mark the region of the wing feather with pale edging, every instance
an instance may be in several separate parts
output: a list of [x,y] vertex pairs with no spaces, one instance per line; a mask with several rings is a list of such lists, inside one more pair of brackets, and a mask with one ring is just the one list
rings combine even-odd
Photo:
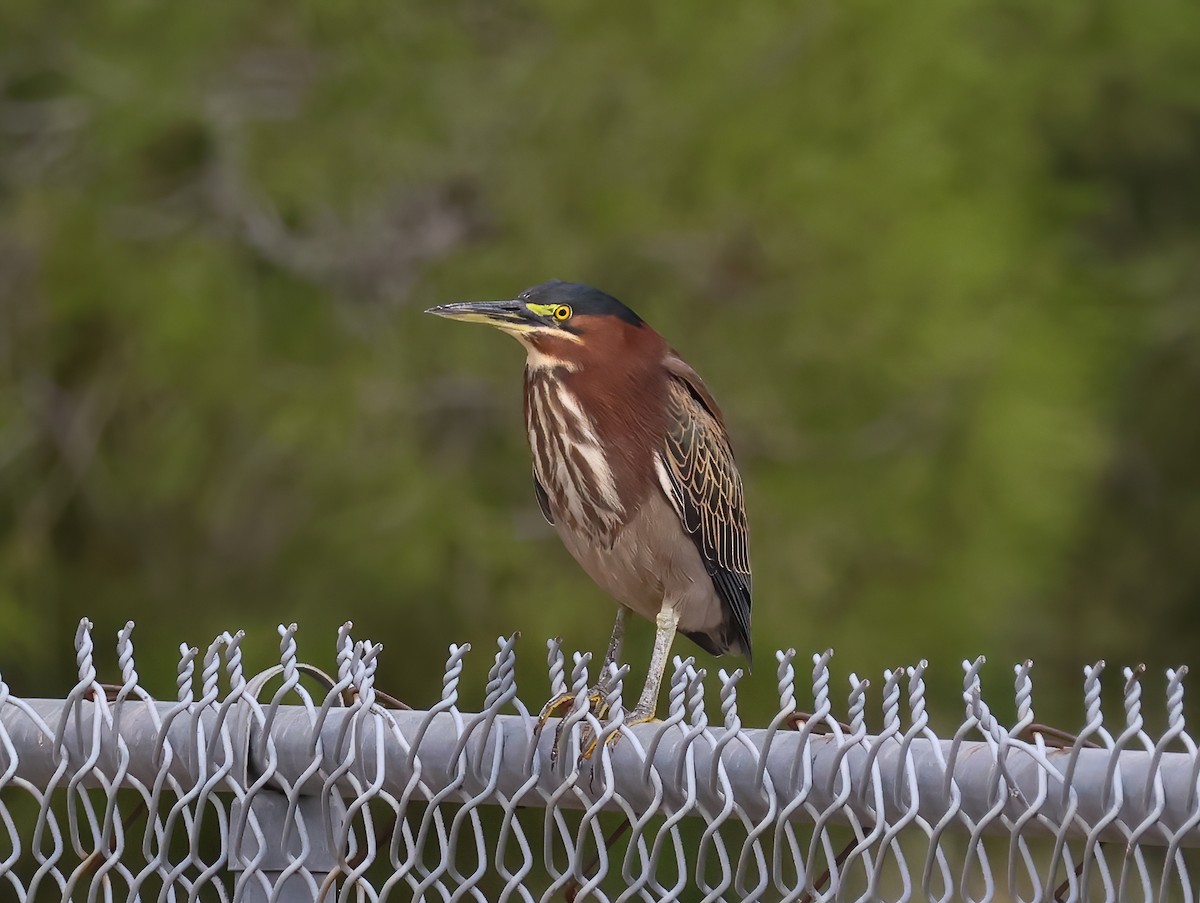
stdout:
[[717,593],[728,608],[739,645],[749,660],[751,645],[751,572],[743,486],[719,409],[696,371],[672,352],[664,361],[668,374],[668,429],[659,472],[665,493],[702,556]]

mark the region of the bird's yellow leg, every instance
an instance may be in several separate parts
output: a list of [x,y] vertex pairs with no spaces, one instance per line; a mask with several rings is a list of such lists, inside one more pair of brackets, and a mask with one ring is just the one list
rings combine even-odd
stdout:
[[678,625],[678,612],[670,601],[665,601],[656,618],[656,634],[654,647],[645,685],[637,705],[625,720],[626,726],[655,720],[655,714],[662,681]]

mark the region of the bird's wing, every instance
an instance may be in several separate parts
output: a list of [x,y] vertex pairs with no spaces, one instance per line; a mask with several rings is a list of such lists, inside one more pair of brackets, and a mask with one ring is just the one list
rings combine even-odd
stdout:
[[544,517],[551,526],[555,525],[554,518],[550,506],[548,495],[534,473],[533,478],[534,491],[537,501]]
[[696,371],[673,352],[664,361],[668,374],[668,432],[661,459],[663,488],[702,557],[719,595],[728,607],[743,651],[750,657],[751,573],[743,487],[719,409]]

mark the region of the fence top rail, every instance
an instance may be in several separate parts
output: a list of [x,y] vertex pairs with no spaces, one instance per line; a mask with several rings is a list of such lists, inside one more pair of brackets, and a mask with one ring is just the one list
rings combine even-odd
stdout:
[[[281,626],[279,663],[248,677],[242,661],[242,633],[223,633],[203,650],[182,645],[173,699],[157,699],[142,686],[134,662],[131,623],[116,638],[118,682],[100,682],[90,621],[82,621],[75,637],[78,681],[64,699],[23,699],[0,680],[0,875],[26,893],[29,884],[16,876],[22,847],[4,801],[20,790],[35,798],[44,821],[62,793],[73,803],[66,830],[81,862],[110,846],[119,815],[90,803],[96,793],[111,801],[119,788],[136,792],[157,821],[158,853],[146,847],[144,872],[179,880],[165,862],[171,811],[230,807],[229,835],[259,827],[268,798],[284,800],[281,861],[315,890],[319,873],[355,877],[365,811],[382,804],[396,813],[396,833],[413,803],[471,813],[491,805],[506,813],[505,832],[515,831],[517,810],[543,810],[546,843],[563,847],[569,867],[549,870],[589,886],[587,847],[606,848],[596,833],[601,817],[623,816],[633,826],[626,859],[637,854],[651,871],[692,820],[753,900],[751,873],[762,871],[776,887],[801,887],[815,899],[844,887],[856,868],[874,894],[884,860],[901,855],[898,837],[920,836],[927,853],[918,879],[932,900],[963,891],[968,873],[990,872],[981,839],[997,835],[1009,839],[1008,881],[1031,889],[1058,884],[1079,896],[1090,878],[1108,889],[1139,882],[1145,899],[1190,885],[1183,849],[1200,846],[1200,753],[1184,727],[1184,666],[1165,674],[1166,727],[1157,737],[1147,732],[1142,712],[1143,668],[1123,669],[1121,722],[1108,723],[1101,708],[1102,661],[1084,669],[1082,727],[1071,735],[1035,723],[1031,662],[1018,663],[1003,703],[1017,713],[1011,725],[1000,724],[984,696],[980,659],[963,663],[960,723],[950,735],[938,736],[927,715],[926,662],[884,672],[876,730],[867,730],[868,681],[852,674],[844,696],[831,689],[830,652],[816,654],[799,675],[794,649],[776,653],[776,715],[763,727],[747,728],[738,713],[740,670],[710,676],[690,659],[675,658],[663,722],[625,727],[622,700],[624,669],[612,668],[603,719],[588,696],[590,655],[575,653],[569,665],[558,641],[547,643],[547,686],[529,706],[516,693],[516,637],[499,638],[479,712],[462,711],[457,703],[469,645],[450,646],[439,700],[424,710],[409,710],[374,685],[381,645],[352,639],[350,623],[338,631],[331,674],[299,661],[295,625]],[[575,695],[570,712],[537,729],[541,696]],[[270,857],[260,844],[240,866],[241,882],[259,880]],[[417,881],[456,887],[454,875],[414,865],[402,872]],[[319,869],[306,820],[325,824],[325,865]],[[455,845],[450,835],[425,827],[405,843]],[[65,887],[80,868],[42,862],[41,871]],[[946,857],[949,838],[960,838],[969,851],[958,872]],[[1166,848],[1160,878],[1153,880],[1144,850]],[[829,839],[840,830],[856,841],[836,855]],[[709,711],[704,690],[714,683],[720,711]],[[722,834],[737,835],[740,852],[728,852]],[[1051,845],[1049,859],[1032,851],[1041,837]],[[304,857],[285,850],[303,839]],[[244,852],[239,836],[227,848]]]

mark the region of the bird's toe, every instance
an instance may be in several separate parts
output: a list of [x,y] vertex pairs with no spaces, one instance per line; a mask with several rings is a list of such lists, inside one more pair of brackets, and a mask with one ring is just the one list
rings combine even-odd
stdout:
[[655,708],[644,708],[637,706],[629,713],[624,722],[625,726],[648,723],[661,723],[661,719],[657,718]]
[[568,693],[563,693],[547,701],[539,714],[536,732],[540,733],[551,718],[560,717],[572,706],[575,700],[575,695]]

